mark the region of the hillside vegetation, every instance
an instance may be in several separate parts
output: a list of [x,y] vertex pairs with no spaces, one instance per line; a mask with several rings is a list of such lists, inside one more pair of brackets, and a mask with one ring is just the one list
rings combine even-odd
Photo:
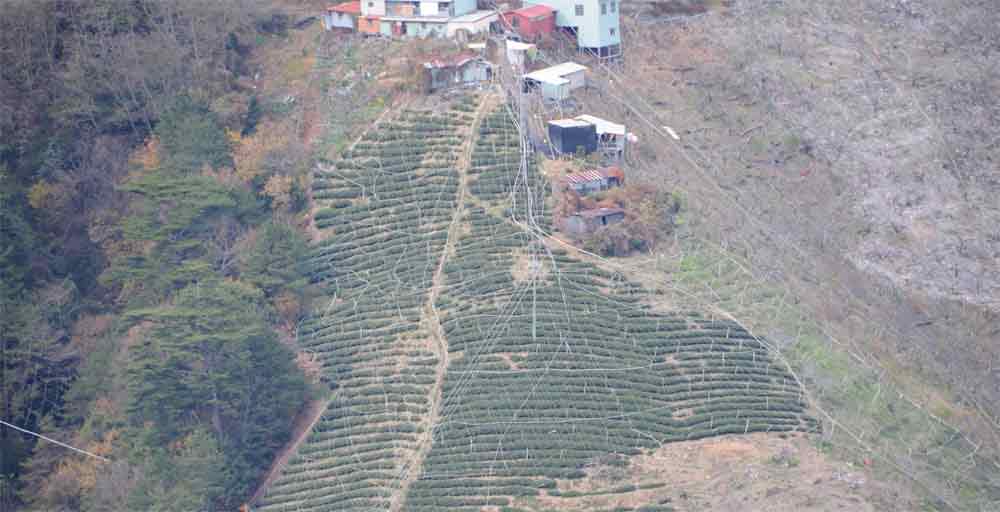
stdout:
[[272,96],[277,90],[252,85],[260,53],[276,51],[298,39],[289,29],[288,15],[260,1],[160,2],[110,0],[98,2],[0,1],[0,248],[0,419],[82,450],[90,456],[6,427],[0,429],[0,510],[232,510],[242,503],[291,432],[291,420],[312,392],[286,343],[287,330],[307,307],[309,293],[298,265],[305,238],[294,220],[305,199],[300,163],[304,160],[292,107]]
[[[589,65],[588,84],[557,110],[534,99],[517,106],[501,93],[505,67],[487,89],[419,95],[421,61],[461,51],[452,41],[356,37],[322,30],[314,16],[328,4],[315,0],[105,0],[82,2],[0,0],[0,419],[19,428],[0,426],[0,510],[87,511],[355,510],[496,512],[726,510],[997,510],[1000,506],[998,251],[996,180],[1000,16],[991,1],[639,0],[622,5],[624,60],[607,67],[554,37],[534,55],[536,66],[576,59]],[[544,159],[523,142],[516,118],[521,106],[535,121],[584,113],[622,122],[638,137],[623,164],[627,187],[579,198],[554,186],[563,171],[597,166],[596,158]],[[559,233],[559,217],[592,206],[623,206],[626,219],[586,238]]]
[[[477,510],[491,506],[538,508],[534,496],[559,496],[561,482],[582,478],[591,465],[628,465],[629,458],[673,441],[747,432],[816,431],[817,423],[807,414],[800,387],[761,341],[733,322],[688,311],[657,312],[645,303],[652,295],[620,274],[600,269],[546,243],[548,186],[532,161],[526,175],[519,172],[522,147],[508,112],[491,96],[464,99],[442,114],[411,110],[375,126],[339,159],[314,177],[313,194],[321,208],[314,213],[321,237],[308,256],[311,277],[325,293],[313,315],[300,329],[300,346],[317,356],[333,395],[326,412],[260,501],[260,510]],[[641,510],[667,510],[655,502]]]

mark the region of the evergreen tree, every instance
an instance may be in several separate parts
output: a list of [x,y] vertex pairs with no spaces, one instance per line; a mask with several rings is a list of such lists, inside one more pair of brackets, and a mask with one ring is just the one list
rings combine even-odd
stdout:
[[257,474],[289,436],[289,422],[305,399],[306,387],[305,380],[294,364],[291,352],[278,342],[276,335],[265,322],[269,312],[261,291],[249,284],[233,281],[211,280],[189,286],[177,293],[172,305],[138,311],[129,315],[133,320],[150,322],[152,327],[135,351],[130,369],[130,413],[136,426],[149,425],[149,446],[166,446],[201,429],[211,433],[225,458],[225,496],[235,498],[244,495]]

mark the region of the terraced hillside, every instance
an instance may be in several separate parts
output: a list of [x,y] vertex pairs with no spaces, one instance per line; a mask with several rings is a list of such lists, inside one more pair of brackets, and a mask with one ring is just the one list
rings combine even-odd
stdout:
[[[533,164],[520,172],[522,148],[506,108],[483,112],[494,98],[486,96],[439,117],[410,111],[372,131],[329,171],[316,176],[313,198],[328,206],[315,214],[322,236],[311,255],[315,281],[327,291],[328,302],[303,329],[301,344],[319,355],[335,397],[310,435],[259,503],[261,510],[481,510],[489,506],[536,510],[535,496],[560,497],[560,480],[580,478],[595,465],[626,465],[629,457],[671,442],[728,434],[815,429],[796,383],[761,343],[738,325],[692,312],[665,312],[652,308],[649,293],[617,274],[571,257],[547,238],[546,184]],[[666,509],[650,502],[640,510]]]

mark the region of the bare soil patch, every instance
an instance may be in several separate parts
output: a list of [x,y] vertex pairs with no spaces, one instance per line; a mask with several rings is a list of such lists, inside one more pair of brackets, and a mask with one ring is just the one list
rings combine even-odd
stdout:
[[816,448],[810,438],[803,435],[778,435],[757,433],[744,436],[729,436],[690,442],[669,443],[652,452],[631,458],[627,466],[619,471],[596,465],[587,469],[588,477],[579,480],[558,482],[558,490],[563,494],[581,493],[590,495],[575,497],[545,495],[523,506],[540,510],[596,510],[666,504],[680,511],[729,511],[738,510],[827,512],[834,511],[919,510],[919,504],[910,496],[900,495],[872,481],[866,468],[831,460]]
[[519,283],[528,281],[533,279],[538,280],[543,280],[548,276],[550,271],[548,266],[543,259],[535,257],[522,251],[518,251],[514,259],[514,263],[511,269],[515,282]]

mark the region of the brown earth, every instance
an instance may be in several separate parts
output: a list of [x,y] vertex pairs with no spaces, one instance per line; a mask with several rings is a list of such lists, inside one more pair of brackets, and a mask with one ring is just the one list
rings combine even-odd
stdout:
[[[680,511],[801,511],[820,512],[835,511],[920,510],[913,496],[901,495],[872,481],[867,468],[833,460],[822,452],[804,435],[779,435],[757,433],[743,436],[728,436],[697,441],[669,443],[650,453],[632,457],[625,468],[597,464],[587,469],[588,477],[578,480],[558,482],[559,492],[608,493],[593,496],[569,497],[545,495],[518,505],[531,509],[596,510],[663,504]],[[629,484],[639,488],[630,492],[616,493],[610,492]]]

